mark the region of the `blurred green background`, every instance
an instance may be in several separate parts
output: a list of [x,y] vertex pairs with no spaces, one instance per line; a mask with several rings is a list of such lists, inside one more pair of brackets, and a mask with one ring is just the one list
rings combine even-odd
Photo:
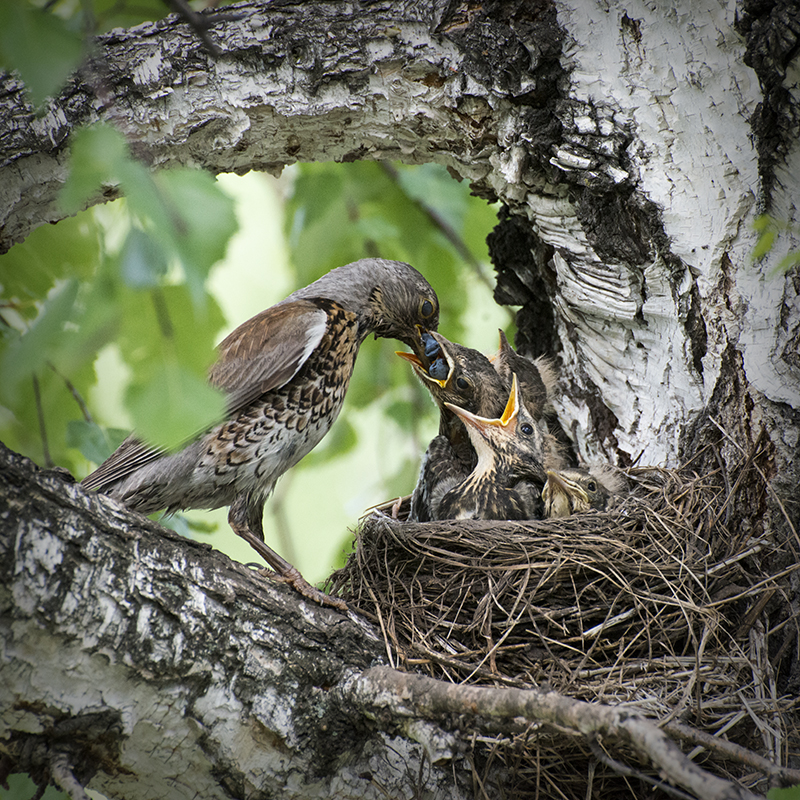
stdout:
[[[293,165],[279,179],[263,174],[211,176],[198,170],[176,169],[152,174],[131,158],[124,137],[108,126],[80,130],[71,140],[70,175],[59,200],[65,210],[76,214],[55,225],[42,226],[0,258],[0,440],[45,467],[58,464],[81,479],[106,457],[131,429],[158,446],[174,446],[218,417],[224,400],[204,382],[217,343],[237,325],[333,268],[367,255],[408,261],[423,273],[440,295],[442,332],[449,338],[489,352],[497,348],[497,328],[511,326],[511,312],[494,304],[485,238],[496,221],[496,211],[440,167],[373,163]],[[264,513],[267,542],[296,565],[311,582],[319,582],[344,561],[359,517],[368,507],[412,491],[423,452],[438,426],[434,406],[407,364],[394,355],[398,342],[368,339],[362,347],[343,412],[322,444],[281,480]],[[84,55],[90,34],[164,15],[162,2],[127,3],[109,0],[37,2],[6,0],[0,4],[0,63],[24,79],[34,107],[59,88]],[[251,549],[230,532],[223,509],[213,512],[193,511],[163,520],[183,534],[207,541],[241,561],[257,561]],[[120,186],[125,199],[78,212],[103,185]]]

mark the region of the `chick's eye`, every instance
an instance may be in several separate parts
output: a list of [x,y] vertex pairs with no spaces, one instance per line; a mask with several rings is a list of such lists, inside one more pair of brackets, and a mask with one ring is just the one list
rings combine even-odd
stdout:
[[592,492],[596,491],[597,487],[595,482],[590,480],[587,484],[587,489],[591,492]]
[[520,429],[524,436],[529,436],[533,433],[533,429],[532,425],[528,423],[524,423]]
[[459,377],[456,382],[458,388],[463,390],[468,389],[470,385],[468,381],[464,377]]
[[422,303],[420,308],[420,312],[423,318],[429,318],[434,312],[434,307],[430,300],[425,299]]

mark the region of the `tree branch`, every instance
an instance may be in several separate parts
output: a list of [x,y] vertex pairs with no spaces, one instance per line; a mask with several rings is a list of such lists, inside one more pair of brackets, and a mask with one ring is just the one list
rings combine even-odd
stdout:
[[401,673],[388,667],[374,667],[350,679],[345,692],[364,712],[384,721],[387,713],[396,717],[418,720],[466,719],[482,731],[524,731],[531,723],[545,723],[563,732],[589,739],[601,737],[630,747],[657,767],[664,779],[707,800],[755,800],[758,796],[741,787],[713,775],[694,764],[659,727],[634,710],[577,701],[554,692],[505,688],[472,687],[448,683],[424,676]]

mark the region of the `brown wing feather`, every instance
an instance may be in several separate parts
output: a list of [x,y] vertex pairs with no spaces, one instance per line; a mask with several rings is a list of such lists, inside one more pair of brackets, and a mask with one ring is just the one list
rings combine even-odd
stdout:
[[281,386],[290,381],[322,339],[327,325],[327,314],[313,302],[304,300],[284,301],[256,315],[235,329],[219,346],[219,357],[209,373],[210,383],[228,393],[228,414],[233,415],[244,409],[264,393]]
[[[263,394],[289,382],[324,336],[328,315],[314,303],[306,300],[282,302],[258,314],[235,329],[219,346],[219,357],[209,374],[210,383],[228,393],[227,413],[229,417],[238,413]],[[83,487],[93,490],[102,490],[163,455],[165,451],[149,447],[131,434],[106,461],[82,481]]]

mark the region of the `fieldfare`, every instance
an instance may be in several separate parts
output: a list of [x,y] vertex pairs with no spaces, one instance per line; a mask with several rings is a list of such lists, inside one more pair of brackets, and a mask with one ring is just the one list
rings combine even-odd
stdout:
[[593,467],[589,469],[572,469],[548,470],[546,483],[542,491],[542,498],[544,505],[544,516],[548,518],[558,518],[592,510],[605,511],[612,497],[622,490],[622,480],[607,467]]
[[131,434],[103,464],[83,481],[83,487],[103,492],[139,512],[230,506],[228,519],[233,531],[246,540],[280,576],[308,598],[343,609],[344,602],[327,596],[306,582],[297,569],[265,544],[262,526],[263,505],[280,477],[321,441],[340,412],[359,347],[371,332],[377,337],[395,338],[422,353],[421,333],[437,328],[439,312],[438,296],[422,275],[405,263],[369,257],[338,268],[240,325],[218,346],[219,356],[209,375],[210,383],[227,394],[227,416],[174,454],[151,448]]
[[492,419],[476,415],[448,402],[447,407],[464,422],[477,455],[477,464],[468,476],[444,494],[432,507],[433,519],[529,519],[532,514],[525,497],[514,488],[520,483],[544,482],[545,476],[544,460],[546,449],[545,435],[539,423],[527,412],[514,374],[507,403],[500,417]]

